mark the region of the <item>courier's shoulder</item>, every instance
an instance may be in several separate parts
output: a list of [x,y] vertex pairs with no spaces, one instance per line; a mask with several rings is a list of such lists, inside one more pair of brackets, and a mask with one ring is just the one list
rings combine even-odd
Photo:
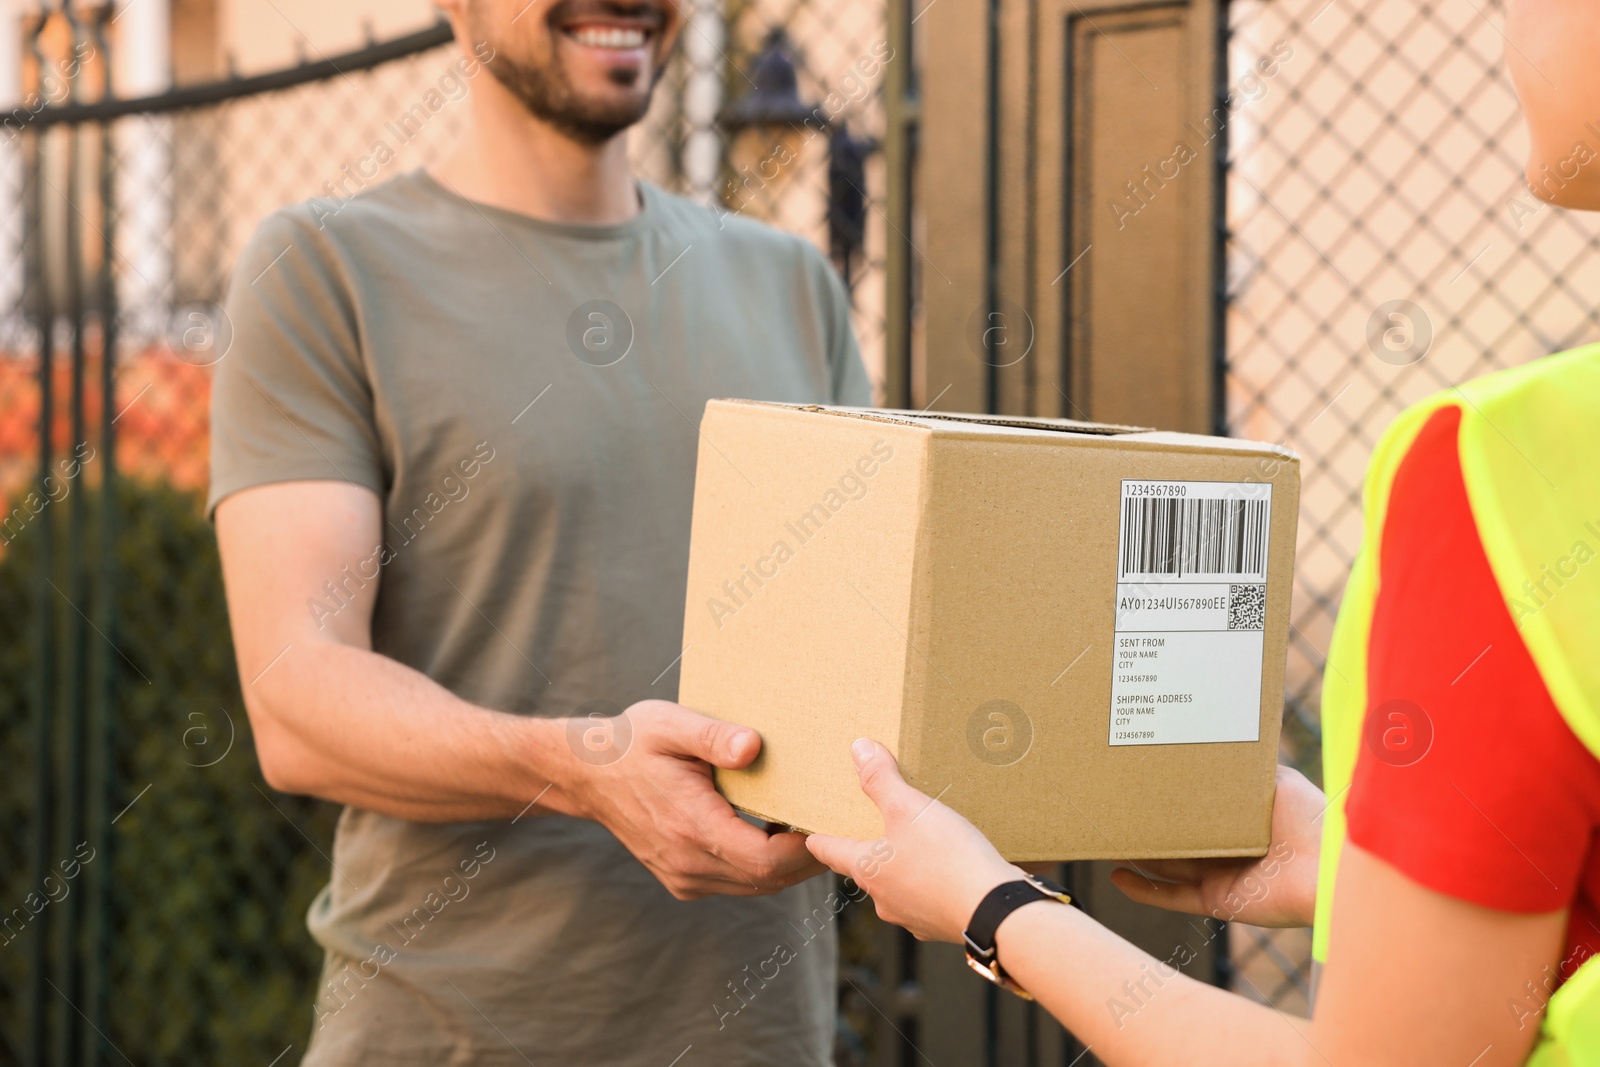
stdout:
[[1495,416],[1519,409],[1541,412],[1548,419],[1567,417],[1574,423],[1600,426],[1600,343],[1594,343],[1539,358],[1460,383],[1410,406],[1396,419],[1396,423],[1429,417],[1436,409],[1446,406],[1462,407],[1463,419],[1486,418],[1492,423]]

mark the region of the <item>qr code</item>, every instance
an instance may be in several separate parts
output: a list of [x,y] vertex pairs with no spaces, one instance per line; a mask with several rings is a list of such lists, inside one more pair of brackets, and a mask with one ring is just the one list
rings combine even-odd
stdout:
[[1234,584],[1230,586],[1228,625],[1229,630],[1264,630],[1265,585],[1256,584]]

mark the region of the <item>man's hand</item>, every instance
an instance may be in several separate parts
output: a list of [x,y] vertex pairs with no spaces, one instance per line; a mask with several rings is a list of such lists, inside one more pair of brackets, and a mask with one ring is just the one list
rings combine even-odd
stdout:
[[1173,910],[1266,927],[1310,927],[1315,906],[1322,815],[1326,808],[1325,795],[1296,770],[1279,765],[1273,814],[1272,845],[1261,859],[1142,860],[1112,871],[1111,879],[1118,888],[1135,901]]
[[681,901],[716,894],[747,896],[770,894],[823,872],[824,867],[807,852],[802,835],[790,832],[771,834],[742,819],[712,785],[712,766],[735,770],[748,765],[760,751],[761,737],[752,729],[706,717],[668,701],[646,700],[624,711],[625,729],[614,720],[596,719],[574,722],[566,735],[574,740],[573,759],[553,776],[553,791],[561,795],[548,799],[548,807],[601,823]]

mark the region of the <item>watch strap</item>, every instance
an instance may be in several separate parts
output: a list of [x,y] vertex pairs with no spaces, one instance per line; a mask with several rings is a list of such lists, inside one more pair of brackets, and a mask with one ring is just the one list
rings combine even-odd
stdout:
[[1065,888],[1048,879],[1028,874],[1024,878],[996,886],[980,901],[964,933],[964,939],[968,964],[974,970],[1012,992],[1029,999],[1029,994],[1005,975],[999,964],[995,939],[1000,924],[1018,908],[1043,900],[1071,905],[1075,902]]

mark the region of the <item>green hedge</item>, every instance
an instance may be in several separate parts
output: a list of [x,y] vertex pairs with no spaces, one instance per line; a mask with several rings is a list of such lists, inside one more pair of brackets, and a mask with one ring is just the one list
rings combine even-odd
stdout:
[[[317,801],[274,794],[260,778],[234,664],[214,536],[196,496],[167,486],[122,482],[118,494],[114,644],[113,780],[108,784],[111,815],[150,787],[110,830],[109,864],[106,1013],[110,1040],[133,1061],[171,1064],[268,1063],[292,1044],[291,1064],[305,1048],[320,954],[304,928],[305,908],[326,879],[335,808]],[[9,861],[0,872],[6,910],[21,903],[30,887],[28,828],[33,807],[32,703],[39,644],[34,601],[40,524],[22,531],[0,562],[0,753],[9,771],[0,778],[0,827]],[[20,939],[0,948],[0,1021],[13,1056],[19,1047],[26,943]],[[82,489],[93,581],[98,489]],[[65,556],[71,506],[65,501],[54,514],[57,569]],[[61,626],[73,612],[59,596],[55,605]]]

